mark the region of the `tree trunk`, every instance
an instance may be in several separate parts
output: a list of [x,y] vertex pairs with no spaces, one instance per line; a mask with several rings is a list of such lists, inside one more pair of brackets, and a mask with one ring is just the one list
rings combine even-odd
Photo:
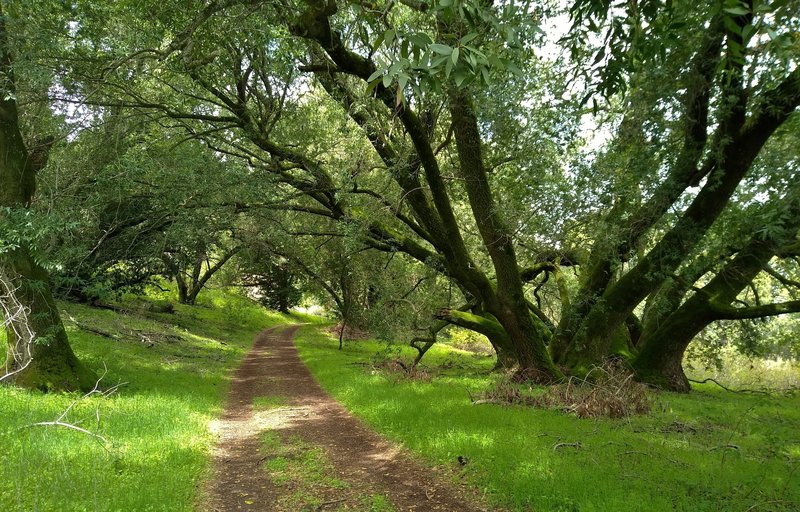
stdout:
[[[10,358],[5,362],[6,369],[14,372],[11,378],[17,385],[46,390],[70,390],[91,388],[95,381],[95,375],[79,362],[71,349],[53,297],[47,272],[37,262],[23,242],[20,247],[0,255],[0,269],[8,281],[9,290],[26,312],[25,316],[10,320],[7,331]],[[35,173],[46,163],[46,152],[39,148],[29,155],[20,132],[11,52],[6,31],[5,14],[0,2],[0,74],[3,78],[0,84],[0,207],[23,209],[29,206],[35,191]],[[3,307],[15,307],[11,302],[4,297]],[[31,332],[29,337],[18,337],[17,332]],[[23,354],[22,360],[15,358],[13,354]],[[9,222],[1,213],[0,222]]]
[[[179,303],[189,305],[195,305],[200,292],[202,291],[212,276],[218,272],[231,258],[241,250],[241,247],[236,247],[226,253],[216,262],[212,265],[206,262],[206,249],[203,247],[198,250],[193,267],[187,281],[186,273],[172,255],[168,253],[162,254],[162,259],[169,274],[175,279],[178,292]],[[203,271],[203,264],[208,265],[204,273]]]
[[[800,214],[800,207],[794,205],[789,209],[783,229],[775,230],[765,240],[760,233],[756,234],[736,256],[724,266],[712,280],[688,299],[662,322],[651,334],[646,334],[633,364],[638,379],[670,390],[689,392],[689,383],[683,372],[682,363],[684,352],[694,337],[713,321],[729,318],[744,318],[779,314],[790,311],[777,305],[737,308],[729,307],[741,291],[746,288],[765,266],[782,245],[796,239],[797,229],[796,224]],[[795,203],[799,200],[790,196],[789,200]]]
[[[190,301],[189,293],[189,289],[184,278],[178,273],[175,276],[178,292],[179,303],[181,304],[194,305],[194,300]],[[196,294],[195,297],[196,300]]]
[[489,254],[496,272],[497,284],[495,297],[486,297],[486,309],[496,317],[511,341],[522,372],[535,381],[549,382],[559,379],[562,375],[552,362],[545,344],[551,334],[541,320],[531,314],[525,296],[510,232],[500,215],[492,197],[482,156],[480,135],[476,118],[468,92],[460,90],[451,92],[451,110],[461,173],[480,235]]
[[38,265],[25,249],[19,249],[3,256],[0,262],[8,279],[3,302],[7,307],[16,302],[25,308],[24,313],[8,320],[7,332],[8,348],[5,369],[11,380],[18,386],[45,391],[63,390],[70,391],[91,389],[96,382],[97,376],[79,361],[69,345],[67,335],[58,313],[57,306],[50,292],[50,285],[46,271]]
[[694,295],[686,304],[671,315],[654,334],[645,339],[641,349],[632,364],[638,380],[645,382],[664,389],[681,392],[687,392],[691,389],[682,367],[683,354],[691,341],[702,329],[715,319],[711,314],[707,304],[700,295]]

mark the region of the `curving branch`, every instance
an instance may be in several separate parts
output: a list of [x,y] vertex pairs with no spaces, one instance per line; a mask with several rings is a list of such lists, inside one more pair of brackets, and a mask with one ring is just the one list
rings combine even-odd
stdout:
[[737,320],[761,318],[780,315],[790,313],[795,313],[800,312],[800,300],[791,301],[738,308],[720,305],[711,302],[711,309],[715,318],[719,320]]

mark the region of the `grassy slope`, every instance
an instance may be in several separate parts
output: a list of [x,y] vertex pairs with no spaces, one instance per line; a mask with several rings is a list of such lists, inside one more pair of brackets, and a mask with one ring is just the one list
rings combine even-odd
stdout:
[[[126,339],[118,341],[80,331],[70,319],[65,318],[75,352],[101,374],[105,365],[108,370],[102,382],[107,386],[121,382],[127,383],[111,398],[95,397],[80,401],[65,420],[106,437],[108,446],[87,435],[61,427],[25,427],[33,423],[54,420],[79,395],[55,394],[48,395],[0,386],[0,510],[106,511],[191,510],[212,440],[207,423],[220,412],[227,383],[226,372],[235,365],[250,346],[255,333],[271,325],[293,321],[281,315],[272,314],[243,299],[211,292],[205,295],[206,307],[178,307],[177,314],[126,315],[69,304],[59,304],[75,321],[107,332],[122,333]],[[139,330],[157,343],[149,348],[133,330]]]
[[[381,350],[381,345],[369,342],[350,342],[342,352],[335,350],[336,342],[311,327],[302,328],[297,338],[302,358],[327,390],[378,431],[412,450],[431,463],[452,469],[453,473],[481,489],[492,503],[517,510],[609,511],[613,510],[760,511],[800,510],[800,397],[780,398],[725,393],[706,386],[687,396],[667,393],[657,395],[653,415],[620,420],[581,420],[558,412],[491,405],[472,406],[467,392],[478,392],[492,385],[496,377],[486,374],[492,361],[441,347],[431,350],[425,362],[430,365],[462,366],[452,373],[445,372],[428,383],[395,379],[355,363],[364,362]],[[459,454],[470,459],[463,469],[455,463]],[[559,443],[581,442],[581,448],[566,447],[554,448]]]

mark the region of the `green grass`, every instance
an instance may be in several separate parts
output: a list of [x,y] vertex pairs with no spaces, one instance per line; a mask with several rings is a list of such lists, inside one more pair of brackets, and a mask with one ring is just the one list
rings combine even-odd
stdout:
[[[426,357],[433,379],[410,380],[360,364],[373,358],[394,357],[398,352],[371,341],[347,343],[343,352],[336,351],[337,342],[313,325],[302,328],[298,336],[300,354],[326,389],[378,431],[409,448],[430,464],[446,468],[454,479],[469,481],[493,504],[516,510],[603,511],[607,510],[784,511],[800,509],[800,397],[768,397],[725,393],[712,385],[700,386],[692,395],[657,394],[652,415],[621,420],[581,420],[553,411],[471,404],[469,397],[494,385],[499,377],[489,373],[493,360],[437,345]],[[75,352],[94,369],[108,368],[102,384],[124,383],[113,396],[80,399],[65,420],[103,437],[108,442],[62,427],[30,425],[56,419],[80,394],[46,394],[0,386],[0,511],[102,511],[193,510],[213,439],[207,425],[220,411],[227,386],[226,373],[237,364],[259,330],[278,323],[319,322],[316,318],[291,318],[269,313],[240,297],[209,291],[196,308],[178,306],[176,314],[139,313],[127,315],[70,304],[60,304]],[[302,482],[287,498],[286,506],[318,503],[328,491],[347,492],[347,484],[334,479],[326,454],[270,434],[264,437],[265,448],[276,453],[262,468],[278,482]],[[381,512],[393,510],[383,495],[356,496],[358,510]],[[282,401],[270,396],[254,399],[255,409],[281,407]],[[78,323],[115,335],[115,340],[79,330]],[[458,455],[470,459],[464,467],[456,463]],[[555,446],[580,441],[581,448]],[[403,358],[413,355],[402,348]]]
[[[192,510],[206,466],[213,439],[208,429],[209,421],[220,413],[228,381],[225,374],[239,362],[257,332],[269,326],[296,320],[268,312],[242,297],[209,291],[199,307],[178,306],[176,315],[147,313],[126,315],[61,302],[72,345],[79,357],[100,373],[108,369],[102,383],[106,386],[124,383],[113,396],[81,399],[64,420],[106,438],[106,443],[83,433],[56,426],[28,426],[34,423],[55,420],[80,394],[46,394],[0,386],[0,445],[2,449],[0,468],[0,511],[169,511]],[[112,339],[81,331],[75,322],[118,336]]]
[[[488,373],[493,361],[438,345],[423,360],[427,365],[452,369],[436,372],[430,382],[401,379],[359,364],[385,354],[383,346],[369,341],[348,343],[343,351],[336,350],[336,341],[309,326],[298,332],[299,354],[325,388],[375,429],[418,454],[430,464],[447,468],[455,479],[466,479],[492,503],[512,510],[573,511],[651,510],[656,511],[787,511],[800,509],[800,397],[768,397],[726,393],[711,386],[702,386],[689,395],[662,393],[656,394],[653,414],[618,420],[585,420],[554,411],[492,405],[472,405],[468,394],[488,389],[499,377]],[[558,443],[581,443],[580,448],[556,447]],[[470,460],[464,467],[457,464],[458,455]],[[403,349],[405,358],[413,355]]]

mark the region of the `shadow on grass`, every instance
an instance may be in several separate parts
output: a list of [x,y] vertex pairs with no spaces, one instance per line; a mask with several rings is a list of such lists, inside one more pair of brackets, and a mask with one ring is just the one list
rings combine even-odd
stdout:
[[[160,510],[169,511],[192,510],[197,481],[204,473],[213,439],[207,425],[221,411],[224,394],[228,386],[229,370],[236,366],[258,332],[273,325],[287,322],[287,318],[238,299],[228,301],[237,308],[194,308],[179,306],[175,315],[147,314],[124,315],[73,304],[59,304],[67,313],[66,322],[74,350],[82,360],[102,373],[106,367],[105,386],[126,382],[114,396],[80,399],[63,420],[106,438],[107,442],[64,427],[31,427],[32,423],[54,420],[81,396],[74,394],[46,394],[0,386],[0,444],[4,447],[0,470],[0,510]],[[122,334],[119,341],[81,331],[69,317],[79,323]],[[136,336],[142,332],[150,334],[155,343],[141,343]]]
[[[472,405],[468,393],[488,389],[498,377],[484,374],[439,376],[428,382],[392,380],[369,365],[361,365],[375,355],[379,345],[369,342],[351,343],[344,352],[336,350],[336,340],[304,327],[297,338],[301,357],[328,391],[379,432],[411,449],[430,463],[450,469],[455,478],[464,479],[489,495],[495,504],[517,510],[680,510],[693,511],[765,509],[779,511],[800,510],[800,451],[797,447],[800,428],[800,397],[753,397],[700,390],[690,395],[654,393],[655,406],[652,415],[616,420],[582,420],[557,411],[493,405]],[[479,368],[485,362],[441,348],[426,362],[433,366],[447,358],[461,358],[466,366]]]

